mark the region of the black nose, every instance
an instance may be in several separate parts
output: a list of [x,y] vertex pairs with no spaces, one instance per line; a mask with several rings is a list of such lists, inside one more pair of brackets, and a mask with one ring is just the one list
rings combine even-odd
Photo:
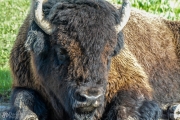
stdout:
[[74,97],[76,101],[81,102],[89,102],[87,103],[96,102],[96,104],[103,95],[103,90],[100,88],[87,88],[89,89],[85,88],[80,89],[76,90],[75,95]]

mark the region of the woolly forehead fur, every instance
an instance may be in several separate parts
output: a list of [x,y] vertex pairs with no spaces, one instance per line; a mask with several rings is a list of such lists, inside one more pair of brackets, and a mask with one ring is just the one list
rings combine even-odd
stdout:
[[[67,1],[61,4],[55,12],[54,16],[49,20],[58,27],[52,36],[51,41],[52,44],[57,44],[62,46],[67,51],[69,56],[70,56],[70,60],[73,65],[73,67],[78,66],[83,66],[88,69],[92,72],[92,76],[97,76],[97,73],[94,73],[96,71],[105,71],[101,70],[100,66],[105,66],[107,63],[107,58],[114,50],[117,43],[117,33],[115,27],[119,20],[118,12],[112,5],[105,1],[99,0],[94,1],[90,0],[84,1],[78,0],[73,3],[68,3]],[[75,67],[73,71],[77,70]],[[103,73],[98,73],[103,75]],[[89,63],[86,62],[89,61]]]

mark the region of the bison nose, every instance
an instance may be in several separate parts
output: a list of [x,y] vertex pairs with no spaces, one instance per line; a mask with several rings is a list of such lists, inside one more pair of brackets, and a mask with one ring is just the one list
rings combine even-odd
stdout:
[[79,102],[88,103],[93,103],[94,101],[94,104],[98,104],[97,103],[102,96],[103,96],[103,92],[102,89],[98,88],[90,88],[85,90],[83,89],[84,90],[80,90],[82,89],[76,90],[74,98]]

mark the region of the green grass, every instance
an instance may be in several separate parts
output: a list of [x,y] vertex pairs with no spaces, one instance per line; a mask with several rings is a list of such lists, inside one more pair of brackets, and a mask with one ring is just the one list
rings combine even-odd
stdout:
[[1,81],[0,82],[0,96],[4,96],[4,100],[5,99],[9,98],[9,94],[11,90],[11,86],[12,82],[10,74],[10,71],[5,69],[0,69],[0,77]]
[[[151,13],[156,14],[162,17],[173,20],[179,20],[180,18],[180,0],[130,0],[133,7],[137,7],[136,8],[144,10]],[[120,4],[123,1],[121,0],[109,0],[107,1],[111,1],[111,2]]]
[[0,93],[1,95],[3,91],[6,91],[10,89],[11,87],[11,78],[9,68],[9,62],[8,64],[10,51],[11,50],[15,39],[19,28],[28,11],[28,8],[30,0],[0,0],[0,16],[1,14],[0,21]]
[[0,77],[2,80],[1,85],[0,83],[0,88],[9,89],[8,85],[9,86],[10,86],[12,81],[11,80],[10,71],[9,70],[1,69],[0,70]]
[[[32,0],[0,0],[0,16],[1,14],[0,21],[0,93],[1,95],[1,91],[5,91],[10,89],[11,87],[11,79],[9,69],[9,63],[8,65],[10,50],[11,50],[16,36],[19,28],[23,21],[28,11],[30,2]],[[175,20],[180,20],[180,1],[178,0],[130,0],[133,6],[139,9],[142,9],[147,11],[161,16],[168,19]],[[115,3],[121,3],[122,0],[108,0]]]

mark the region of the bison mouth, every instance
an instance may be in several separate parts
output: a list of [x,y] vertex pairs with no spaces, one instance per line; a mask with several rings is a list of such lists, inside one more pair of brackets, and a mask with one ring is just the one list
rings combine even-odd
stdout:
[[96,108],[89,106],[91,107],[87,107],[77,108],[76,107],[75,112],[74,116],[75,120],[93,120],[96,109]]
[[98,115],[95,114],[97,113],[97,109],[101,107],[101,105],[97,107],[95,107],[92,105],[88,106],[78,107],[75,108],[74,119],[77,120],[94,120],[94,117]]
[[76,108],[75,112],[76,111],[78,113],[83,113],[88,114],[94,111],[96,108],[95,108],[91,106],[89,107]]

